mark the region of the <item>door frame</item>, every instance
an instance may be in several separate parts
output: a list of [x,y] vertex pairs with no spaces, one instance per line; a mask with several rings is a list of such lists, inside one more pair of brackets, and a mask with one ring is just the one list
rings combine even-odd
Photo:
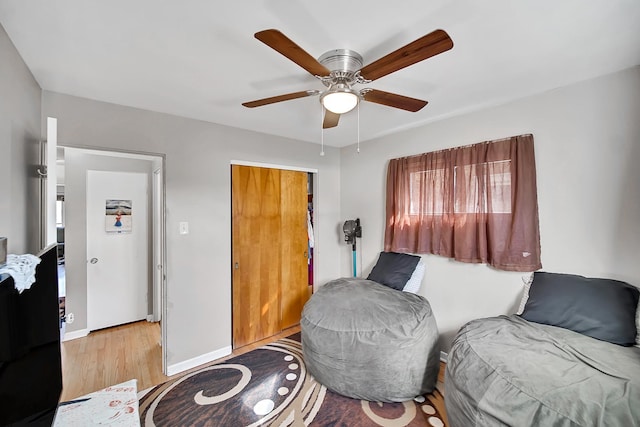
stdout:
[[[275,164],[241,160],[235,160],[231,159],[229,163],[229,175],[230,179],[229,184],[229,202],[231,207],[233,200],[233,184],[231,180],[231,169],[234,165],[294,171],[305,172],[313,175],[313,184],[314,194],[318,187],[317,183],[318,169],[295,166]],[[230,284],[231,288],[229,305],[231,306],[230,314],[231,343],[232,349],[234,340],[233,333],[233,262],[229,263],[231,281]],[[317,227],[314,227],[315,246],[314,249],[314,259],[317,259],[319,253],[318,244],[318,240],[315,231]],[[233,233],[231,232],[229,244],[230,254],[233,254]],[[313,205],[314,214],[317,214],[317,198],[314,196]],[[231,230],[233,226],[233,213],[230,217],[229,226]],[[317,270],[315,267],[313,273],[313,282],[316,282],[315,278]],[[317,265],[317,261],[314,261],[314,265]]]
[[164,273],[165,261],[165,243],[164,222],[160,219],[164,217],[164,195],[163,191],[164,175],[162,168],[154,168],[152,179],[152,223],[152,234],[153,250],[152,254],[153,262],[153,272],[154,276],[153,281],[154,296],[153,301],[153,312],[151,321],[158,322],[163,319],[162,311],[163,291],[162,283],[167,279]]
[[[163,275],[158,279],[155,274],[152,275],[154,293],[161,299],[157,305],[154,297],[153,312],[146,320],[150,321],[158,315],[162,320],[160,324],[161,330],[161,357],[162,371],[166,376],[167,370],[167,337],[168,323],[166,293],[167,262],[166,235],[166,154],[158,153],[92,147],[72,144],[59,143],[58,147],[84,151],[96,155],[102,155],[110,157],[135,158],[151,160],[153,166],[148,170],[151,182],[150,188],[151,208],[149,212],[151,219],[154,224],[148,238],[152,242],[151,246],[154,251],[157,246],[162,252],[159,258]],[[155,272],[156,267],[153,263],[154,255],[153,252],[149,258],[149,264]],[[54,209],[52,221],[55,225],[55,211]],[[154,209],[158,200],[158,209]],[[48,216],[46,220],[51,220]]]

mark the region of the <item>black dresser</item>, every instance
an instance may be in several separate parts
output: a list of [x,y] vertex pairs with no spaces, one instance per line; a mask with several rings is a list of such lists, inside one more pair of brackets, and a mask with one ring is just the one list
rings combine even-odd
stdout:
[[56,245],[52,245],[37,254],[42,260],[36,268],[36,281],[30,288],[20,293],[15,289],[13,279],[7,275],[0,276],[0,426],[44,425],[51,426],[62,389],[57,262]]

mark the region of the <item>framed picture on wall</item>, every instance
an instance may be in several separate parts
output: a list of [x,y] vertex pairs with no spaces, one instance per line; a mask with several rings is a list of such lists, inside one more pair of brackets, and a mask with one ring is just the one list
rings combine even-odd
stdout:
[[132,229],[132,200],[108,199],[106,200],[105,217],[105,229],[107,233],[131,233]]

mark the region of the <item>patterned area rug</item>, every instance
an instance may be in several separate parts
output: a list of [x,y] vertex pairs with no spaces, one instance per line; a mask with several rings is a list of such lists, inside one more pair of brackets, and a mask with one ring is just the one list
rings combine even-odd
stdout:
[[431,394],[424,396],[424,402],[384,403],[362,401],[341,396],[328,390],[308,374],[303,360],[299,334],[295,334],[219,364],[214,364],[152,388],[139,401],[140,418],[142,426],[331,426],[363,427],[368,426],[422,426],[441,427],[447,425],[441,385]]

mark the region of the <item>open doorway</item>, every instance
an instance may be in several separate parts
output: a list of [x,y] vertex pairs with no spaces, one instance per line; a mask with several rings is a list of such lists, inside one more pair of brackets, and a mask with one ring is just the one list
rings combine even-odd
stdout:
[[[108,267],[108,258],[89,253],[91,249],[88,219],[96,220],[96,216],[88,207],[90,196],[89,177],[97,172],[111,176],[130,174],[143,182],[148,197],[134,201],[133,215],[138,215],[135,225],[136,231],[131,234],[116,235],[112,240],[117,241],[144,239],[145,256],[128,257],[125,263],[126,268],[139,267],[143,269],[144,276],[137,274],[136,285],[145,287],[139,292],[145,299],[141,320],[160,322],[162,355],[162,371],[166,373],[166,350],[164,345],[166,328],[164,312],[165,262],[164,155],[120,152],[60,146],[57,164],[58,196],[56,222],[60,253],[59,262],[61,282],[59,295],[64,296],[64,341],[86,336],[99,325],[111,325],[107,323],[92,323],[92,274],[91,267],[100,266],[108,276],[110,269],[120,270],[125,267]],[[119,183],[120,191],[115,184],[102,197],[101,220],[103,233],[109,233],[105,226],[109,202],[133,199],[126,192],[128,185]],[[139,222],[141,216],[145,217],[143,222]]]

